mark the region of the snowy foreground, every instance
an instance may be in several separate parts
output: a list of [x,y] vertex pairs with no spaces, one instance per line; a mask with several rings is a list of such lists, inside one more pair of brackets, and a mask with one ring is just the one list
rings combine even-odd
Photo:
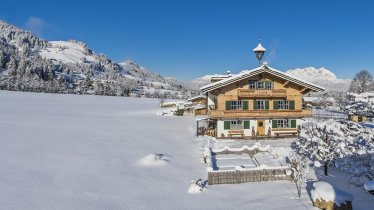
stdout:
[[[188,194],[191,180],[206,179],[206,168],[202,161],[202,152],[204,143],[194,139],[195,123],[193,117],[166,117],[156,115],[160,111],[158,99],[147,99],[112,97],[28,93],[0,91],[0,209],[315,209],[312,205],[310,196],[305,188],[312,185],[307,183],[303,188],[301,198],[297,200],[297,191],[294,183],[286,181],[251,183],[232,185],[218,185],[208,186],[202,193]],[[349,178],[331,169],[331,175],[325,181],[338,184],[340,188],[349,192],[354,196],[353,209],[368,209],[374,202],[374,197],[360,189],[346,184]],[[288,147],[291,140],[282,140],[278,143],[269,141],[263,142]],[[317,171],[311,175],[318,179],[321,172]]]

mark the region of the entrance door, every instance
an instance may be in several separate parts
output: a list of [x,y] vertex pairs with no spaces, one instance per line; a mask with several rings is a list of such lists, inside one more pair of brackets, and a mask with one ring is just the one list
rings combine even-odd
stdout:
[[257,131],[258,135],[265,135],[265,120],[257,120]]

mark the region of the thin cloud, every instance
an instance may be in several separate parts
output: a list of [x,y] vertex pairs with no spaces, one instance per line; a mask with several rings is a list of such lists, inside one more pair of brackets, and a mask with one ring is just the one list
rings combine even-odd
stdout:
[[43,31],[47,25],[47,23],[44,19],[36,17],[29,17],[26,22],[26,29],[30,30],[32,32],[38,36],[42,36]]
[[270,64],[276,60],[277,58],[277,50],[279,47],[279,41],[280,40],[277,39],[273,40],[270,44],[269,49],[270,47],[270,50],[267,56],[266,57],[267,62]]

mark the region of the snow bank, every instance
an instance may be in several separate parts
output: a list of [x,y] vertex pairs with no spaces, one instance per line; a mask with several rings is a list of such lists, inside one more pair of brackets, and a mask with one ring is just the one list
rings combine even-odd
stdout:
[[327,201],[331,201],[337,204],[338,205],[342,204],[346,201],[353,201],[353,196],[350,194],[332,186],[332,185],[326,182],[314,182],[313,185],[314,189],[311,190],[311,194],[313,202],[319,199],[321,199]]
[[270,153],[266,152],[262,152],[254,155],[254,157],[260,165],[260,166],[267,167],[278,167],[282,165],[275,159],[274,158]]
[[162,154],[150,154],[138,160],[138,164],[142,165],[143,166],[150,167],[157,166],[161,166],[165,165],[170,162],[170,157]]
[[261,144],[258,142],[256,142],[253,146],[249,147],[248,145],[245,145],[239,148],[233,148],[226,146],[222,148],[220,148],[212,149],[213,152],[218,153],[222,152],[228,150],[226,151],[235,152],[241,152],[245,150],[253,150],[257,149],[261,151],[268,151],[270,149],[270,145],[264,146],[266,147],[261,147]]

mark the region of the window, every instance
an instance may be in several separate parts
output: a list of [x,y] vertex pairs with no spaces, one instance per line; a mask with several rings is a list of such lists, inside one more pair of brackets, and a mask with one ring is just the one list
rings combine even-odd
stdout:
[[271,81],[249,81],[249,89],[273,89],[273,82]]
[[231,110],[243,110],[243,105],[242,101],[231,101]]
[[263,81],[258,81],[257,84],[257,89],[265,89],[265,82]]
[[272,89],[272,82],[271,81],[267,81],[266,84],[266,89]]
[[239,120],[237,121],[230,121],[230,129],[235,129],[233,130],[238,129],[244,129],[244,126],[243,121]]
[[285,110],[289,109],[289,101],[283,100],[279,101],[278,102],[278,109]]
[[256,81],[249,81],[249,89],[255,89],[256,87]]
[[286,128],[290,127],[289,120],[285,119],[280,119],[282,120],[277,120],[277,127],[280,128]]
[[255,102],[257,103],[256,106],[257,104],[257,109],[265,109],[265,101],[263,100],[259,100]]

